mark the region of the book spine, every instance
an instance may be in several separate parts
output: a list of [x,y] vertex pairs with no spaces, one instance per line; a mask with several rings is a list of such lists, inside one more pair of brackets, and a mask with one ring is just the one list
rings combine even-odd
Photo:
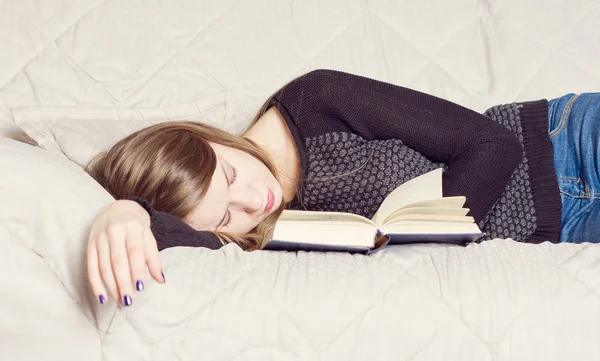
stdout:
[[270,240],[263,248],[263,250],[276,251],[288,251],[292,252],[299,251],[330,252],[341,252],[365,254],[369,253],[369,248],[363,247],[343,246],[333,245],[317,244],[307,243],[289,242],[285,242],[274,240]]
[[441,243],[462,245],[466,245],[471,242],[475,241],[483,236],[483,233],[474,233],[472,234],[390,234],[390,239],[389,244],[402,244],[425,243]]

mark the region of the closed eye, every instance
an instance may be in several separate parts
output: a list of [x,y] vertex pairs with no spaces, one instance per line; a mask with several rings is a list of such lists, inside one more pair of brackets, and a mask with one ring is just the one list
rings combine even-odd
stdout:
[[227,212],[227,219],[226,223],[221,227],[224,228],[230,225],[231,221],[231,214],[229,210]]
[[[221,227],[222,228],[228,227],[231,223],[232,218],[231,217],[231,213],[228,209],[225,216],[226,217],[226,221],[225,222]],[[231,180],[229,181],[229,185],[233,184],[236,180],[237,176],[237,169],[230,165],[232,172]]]
[[232,178],[230,184],[229,182],[230,186],[232,184],[236,181],[237,175],[237,169],[233,167],[231,167],[232,169]]

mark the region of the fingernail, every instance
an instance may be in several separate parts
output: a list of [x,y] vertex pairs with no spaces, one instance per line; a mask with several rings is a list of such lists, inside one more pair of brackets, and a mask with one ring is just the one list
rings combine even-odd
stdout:
[[131,297],[129,295],[125,295],[123,299],[123,302],[125,306],[131,306],[132,302]]
[[106,300],[105,296],[101,295],[99,295],[99,300],[100,304],[104,304],[106,301]]
[[136,283],[136,287],[137,291],[143,291],[144,289],[144,285],[142,281],[140,280],[139,279]]
[[165,279],[165,278],[164,274],[161,270],[162,279],[163,277],[163,282],[167,281]]

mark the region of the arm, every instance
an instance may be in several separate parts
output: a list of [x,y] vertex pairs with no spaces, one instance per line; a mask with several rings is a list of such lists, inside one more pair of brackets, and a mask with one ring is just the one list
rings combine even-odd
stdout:
[[222,246],[213,233],[195,231],[182,221],[172,215],[151,209],[146,201],[139,199],[131,200],[118,200],[109,204],[100,211],[93,221],[88,237],[87,256],[87,265],[89,282],[100,303],[104,304],[109,294],[117,302],[121,301],[125,306],[131,306],[136,297],[132,283],[132,277],[137,291],[143,291],[145,280],[145,265],[156,282],[165,283],[161,268],[159,250],[175,246],[205,247],[214,249]]
[[150,214],[151,222],[151,230],[156,240],[159,251],[167,248],[179,246],[196,247],[203,247],[211,249],[220,249],[223,245],[212,232],[195,230],[187,224],[178,218],[168,213],[158,211],[153,209],[146,200],[135,198],[130,198],[141,206]]
[[483,115],[448,101],[410,89],[384,82],[335,70],[316,70],[294,80],[275,95],[275,106],[283,107],[292,118],[296,126],[308,134],[316,134],[324,124],[337,131],[349,131],[369,140],[380,139],[399,139],[407,146],[421,153],[432,161],[445,163],[448,169],[444,174],[443,190],[444,196],[465,195],[472,215],[478,223],[488,212],[502,193],[514,170],[522,159],[523,150],[517,138],[507,129]]

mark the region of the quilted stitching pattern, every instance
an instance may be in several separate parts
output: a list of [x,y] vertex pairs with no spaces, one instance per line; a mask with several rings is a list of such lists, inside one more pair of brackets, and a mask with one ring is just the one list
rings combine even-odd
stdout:
[[[413,87],[482,111],[494,104],[556,96],[568,92],[598,91],[599,78],[600,38],[597,30],[600,4],[592,0],[417,1],[346,1],[342,6],[332,1],[212,1],[60,0],[49,2],[10,0],[0,4],[0,133],[18,136],[10,109],[29,106],[90,106],[149,107],[181,103],[221,91],[250,94],[244,102],[251,115],[266,96],[294,76],[319,67],[336,68]],[[164,287],[150,283],[133,308],[122,310],[93,304],[81,273],[73,274],[55,251],[47,258],[37,256],[61,247],[44,244],[39,236],[34,243],[16,249],[3,264],[16,268],[28,265],[21,277],[46,280],[43,295],[52,294],[53,287],[66,288],[55,295],[62,304],[85,309],[65,323],[61,321],[60,334],[86,326],[86,334],[76,334],[79,348],[105,360],[152,359],[270,360],[448,360],[587,360],[600,359],[600,248],[588,245],[526,245],[502,239],[468,247],[434,246],[393,247],[368,257],[343,254],[242,252],[231,245],[216,253],[198,249],[171,249],[162,254],[168,282]],[[0,244],[16,237],[10,228],[0,227]],[[72,243],[66,248],[80,259],[81,255]],[[28,301],[40,296],[33,290],[27,290]],[[0,214],[7,217],[9,210],[0,208]],[[57,309],[57,321],[65,313]],[[97,340],[90,322],[98,329]]]
[[[150,285],[135,307],[127,310],[127,326],[136,330],[140,342],[152,355],[197,354],[211,355],[211,359],[282,359],[299,360],[332,359],[362,360],[375,356],[379,359],[424,360],[464,359],[469,360],[561,359],[561,357],[591,358],[600,356],[600,349],[589,333],[600,335],[597,321],[600,317],[600,283],[593,275],[600,271],[600,247],[570,244],[554,245],[529,245],[506,240],[496,240],[466,247],[420,245],[390,248],[370,256],[342,254],[256,252],[248,255],[231,245],[218,252],[196,249],[183,251],[172,249],[165,252],[165,270],[171,270],[168,284],[164,286]],[[104,346],[109,348],[114,337],[123,337],[123,332],[113,332],[113,337],[105,339]],[[156,314],[169,313],[168,324]],[[186,345],[175,351],[174,345]],[[552,345],[540,350],[541,344]],[[577,347],[570,345],[576,339]]]
[[[596,60],[599,56],[596,20],[600,14],[600,5],[594,1],[582,0],[567,3],[562,0],[521,2],[516,0],[493,2],[478,0],[427,3],[411,0],[394,3],[377,0],[366,2],[348,1],[341,7],[335,2],[308,1],[268,3],[260,0],[239,2],[227,1],[206,3],[175,1],[154,2],[113,0],[79,1],[65,0],[36,5],[14,0],[3,4],[8,29],[0,34],[0,49],[4,51],[0,68],[0,120],[3,134],[19,132],[11,121],[10,108],[35,105],[138,106],[155,106],[186,102],[214,92],[231,90],[252,95],[245,104],[252,114],[264,98],[289,79],[313,68],[333,67],[397,83],[435,94],[482,111],[494,104],[556,96],[566,92],[595,91],[600,78]],[[552,11],[550,16],[531,16],[541,6]],[[28,20],[14,28],[15,13]]]
[[[11,356],[44,352],[44,359],[81,359],[81,354],[93,360],[166,359],[196,360],[199,356],[213,360],[290,360],[347,359],[442,360],[599,359],[600,313],[600,248],[596,245],[562,244],[525,244],[503,239],[461,247],[446,245],[418,245],[391,247],[370,256],[330,253],[243,252],[232,244],[220,250],[173,248],[161,253],[167,284],[159,285],[150,280],[131,308],[117,309],[113,302],[100,306],[89,291],[85,275],[85,236],[90,219],[111,199],[74,163],[34,147],[6,140],[0,142],[0,167],[7,174],[0,178],[0,199],[12,207],[0,207],[0,261],[6,271],[0,274],[0,306],[14,313],[0,313],[0,351]],[[26,340],[30,346],[25,351],[19,342]]]

